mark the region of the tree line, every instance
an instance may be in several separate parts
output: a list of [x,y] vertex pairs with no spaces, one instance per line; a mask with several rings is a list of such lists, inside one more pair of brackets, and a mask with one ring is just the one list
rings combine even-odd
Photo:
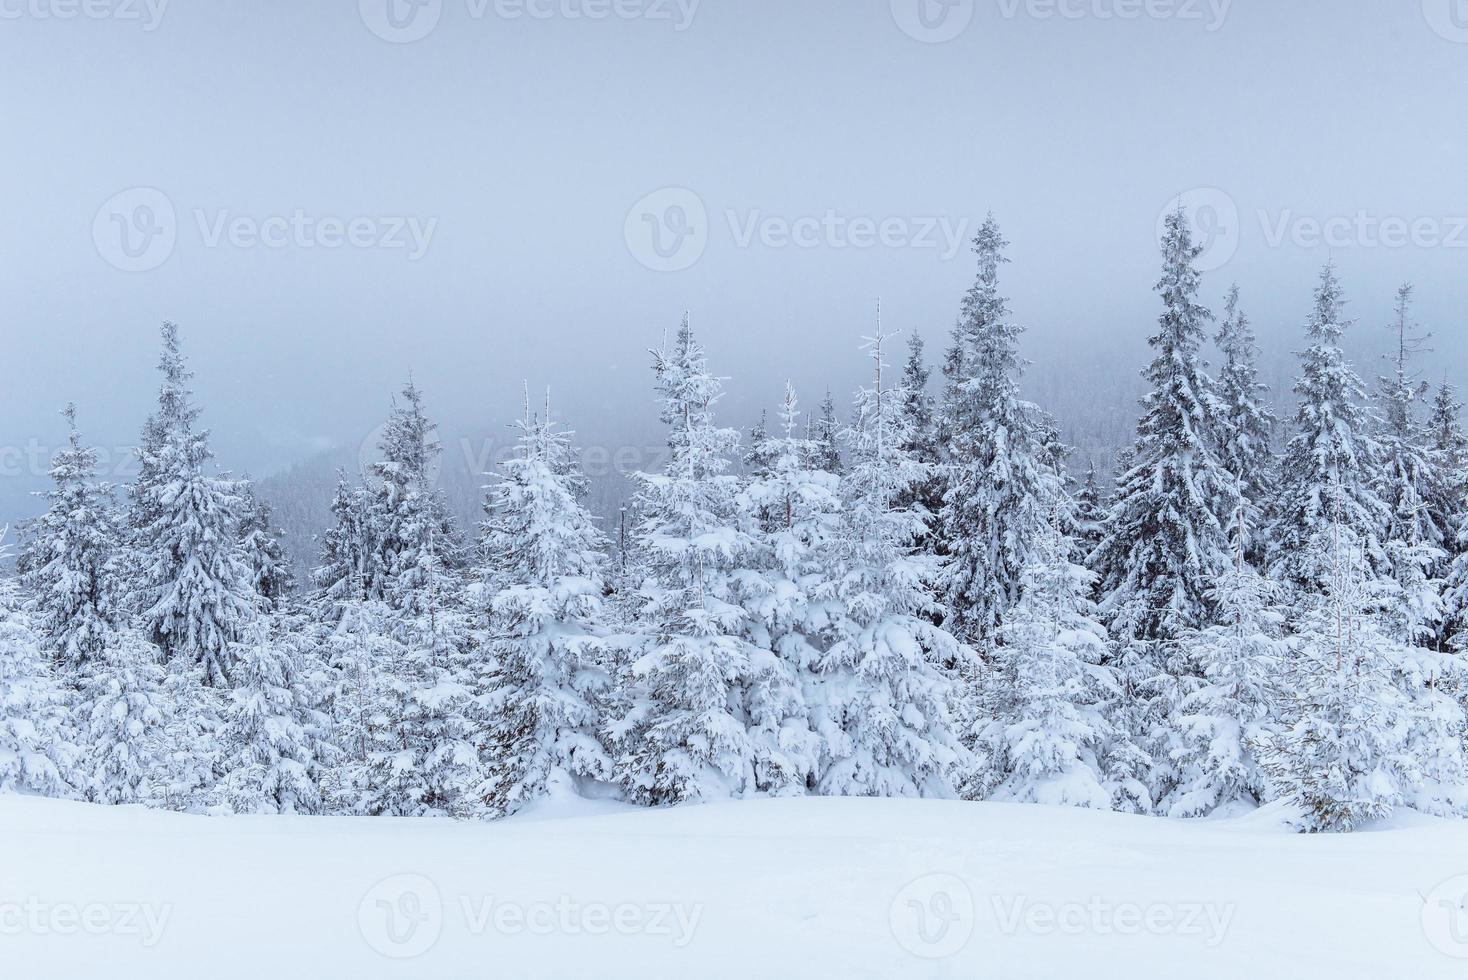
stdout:
[[[369,479],[340,481],[311,582],[294,583],[264,500],[213,465],[176,325],[163,325],[158,405],[141,430],[137,480],[123,489],[104,484],[68,406],[69,444],[54,456],[47,512],[23,528],[16,577],[0,584],[0,788],[193,811],[503,816],[546,796],[609,796],[648,806],[753,795],[915,796],[1036,802],[1189,817],[1290,800],[1305,830],[1347,830],[1403,806],[1459,816],[1468,808],[1468,445],[1451,385],[1431,392],[1413,364],[1427,341],[1411,317],[1412,287],[1398,291],[1389,368],[1371,390],[1344,356],[1345,297],[1334,267],[1322,270],[1305,327],[1292,421],[1271,417],[1239,288],[1228,289],[1220,318],[1205,307],[1189,222],[1180,210],[1166,220],[1147,396],[1108,494],[1093,469],[1074,479],[1056,420],[1023,396],[1022,333],[1000,288],[1007,244],[992,216],[972,243],[978,264],[935,378],[915,333],[897,369],[879,317],[865,348],[872,372],[843,421],[831,395],[807,413],[793,390],[746,436],[716,420],[722,386],[687,320],[652,353],[654,392],[670,451],[660,472],[637,474],[629,533],[614,546],[587,509],[572,434],[526,392],[515,451],[491,478],[479,527],[459,529],[431,478],[439,448],[419,389],[409,381],[393,404]],[[1215,377],[1203,358],[1211,338],[1221,360]]]

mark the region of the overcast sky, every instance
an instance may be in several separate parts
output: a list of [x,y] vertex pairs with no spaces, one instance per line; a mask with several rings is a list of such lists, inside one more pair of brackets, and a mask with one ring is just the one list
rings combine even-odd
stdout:
[[1067,367],[1120,349],[1129,380],[1156,317],[1158,215],[1180,194],[1209,238],[1209,303],[1237,278],[1268,351],[1293,350],[1320,264],[1334,254],[1365,336],[1380,331],[1399,281],[1418,283],[1418,317],[1438,334],[1432,369],[1464,373],[1463,313],[1468,310],[1468,129],[1468,15],[1454,20],[1454,0],[1175,0],[682,0],[171,0],[0,0],[0,335],[0,439],[8,489],[17,486],[16,447],[57,444],[62,403],[75,398],[90,442],[130,444],[153,396],[158,321],[180,322],[221,463],[262,473],[369,432],[410,368],[446,428],[498,427],[516,412],[521,380],[555,389],[557,405],[589,443],[643,440],[654,423],[645,350],[688,309],[719,373],[731,376],[728,421],[743,424],[792,377],[813,403],[827,383],[845,392],[863,370],[856,348],[881,295],[888,328],[922,329],[937,352],[973,270],[963,242],[991,209],[1013,243],[1005,282],[1041,387],[1062,384]]

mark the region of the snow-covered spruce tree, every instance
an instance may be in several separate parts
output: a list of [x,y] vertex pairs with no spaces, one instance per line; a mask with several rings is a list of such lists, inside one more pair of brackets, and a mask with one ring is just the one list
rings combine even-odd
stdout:
[[164,691],[164,673],[157,649],[133,631],[121,631],[105,642],[101,655],[90,662],[80,674],[73,729],[77,732],[78,754],[73,783],[88,801],[112,804],[157,802],[162,796],[170,742],[165,726],[169,706]]
[[1157,331],[1148,340],[1156,355],[1144,374],[1152,388],[1144,398],[1129,470],[1119,478],[1105,536],[1096,553],[1102,595],[1101,609],[1114,634],[1122,640],[1167,640],[1210,622],[1213,611],[1208,589],[1230,565],[1222,508],[1229,503],[1229,480],[1214,449],[1215,408],[1214,387],[1199,356],[1210,312],[1198,303],[1199,275],[1194,262],[1202,249],[1193,243],[1186,214],[1180,209],[1167,216],[1162,248],[1165,268],[1157,286],[1164,308]]
[[330,508],[335,522],[323,535],[320,561],[311,576],[318,591],[313,600],[318,620],[334,623],[346,614],[350,605],[367,601],[369,568],[375,547],[372,535],[371,516],[372,497],[365,488],[349,486],[345,474],[341,472]]
[[1021,597],[1005,619],[991,669],[985,676],[983,702],[987,715],[975,737],[976,769],[963,791],[967,797],[1110,809],[1113,795],[1104,784],[1104,756],[1114,734],[1103,708],[1114,684],[1101,664],[1107,652],[1104,628],[1090,616],[1092,604],[1086,596],[1091,574],[1071,562],[1073,545],[1050,520],[1042,529],[1021,579]]
[[1073,560],[1084,567],[1089,567],[1091,556],[1103,538],[1107,511],[1099,484],[1094,463],[1090,463],[1084,480],[1075,497],[1075,531]]
[[818,680],[812,712],[814,728],[823,741],[825,754],[816,787],[824,795],[892,797],[953,796],[955,771],[967,768],[967,754],[957,737],[949,709],[955,696],[955,680],[943,665],[972,668],[974,653],[945,630],[922,618],[936,609],[932,586],[936,561],[913,550],[913,542],[926,528],[921,512],[897,506],[903,494],[926,476],[926,468],[903,450],[910,440],[902,407],[905,396],[901,386],[885,386],[880,319],[877,336],[868,341],[874,367],[874,383],[857,394],[855,418],[844,434],[849,464],[842,486],[842,521],[828,551],[830,621],[824,635],[830,645],[817,664]]
[[[907,340],[907,355],[900,383],[904,396],[903,407],[906,426],[910,432],[909,443],[904,448],[911,457],[928,469],[928,475],[899,501],[899,506],[918,505],[928,515],[930,527],[935,524],[942,509],[945,483],[941,466],[935,405],[929,389],[930,370],[925,361],[925,346],[921,335],[914,331]],[[936,549],[939,545],[936,538],[929,534],[917,543],[920,550]]]
[[409,379],[384,425],[379,450],[382,458],[370,466],[377,483],[365,520],[371,552],[366,556],[365,581],[368,594],[397,606],[396,596],[414,594],[414,585],[398,586],[397,578],[412,574],[432,538],[435,559],[447,572],[461,568],[462,562],[457,535],[442,493],[431,485],[435,464],[442,451],[436,436],[436,427],[425,415],[421,390]]
[[1331,553],[1312,545],[1338,521],[1363,553],[1371,577],[1390,576],[1392,566],[1381,539],[1391,512],[1375,491],[1371,477],[1372,463],[1380,457],[1371,439],[1366,387],[1345,359],[1340,343],[1346,327],[1341,287],[1332,264],[1322,270],[1306,332],[1310,346],[1300,354],[1302,369],[1294,389],[1299,398],[1294,427],[1282,464],[1279,491],[1272,504],[1268,533],[1270,574],[1279,581],[1307,593],[1322,594],[1336,573],[1333,561],[1321,567],[1315,563]]
[[198,410],[193,406],[176,326],[166,322],[162,328],[163,354],[160,366],[164,378],[155,419],[161,433],[155,444],[143,448],[149,481],[137,488],[138,504],[153,520],[138,537],[144,583],[141,620],[148,635],[169,661],[176,658],[201,666],[203,683],[218,686],[227,681],[232,644],[238,640],[255,613],[250,571],[238,557],[239,499],[236,483],[205,472],[210,456],[207,431],[194,431]]
[[266,611],[277,611],[294,588],[294,574],[281,542],[279,532],[272,524],[272,511],[269,503],[258,495],[252,481],[246,477],[239,483],[240,517],[238,529],[242,559],[250,570],[254,591]]
[[[1257,363],[1259,353],[1253,328],[1239,305],[1239,287],[1235,283],[1226,296],[1225,314],[1215,339],[1222,357],[1217,389],[1218,401],[1216,446],[1219,463],[1240,500],[1223,512],[1242,521],[1249,529],[1262,526],[1264,504],[1272,496],[1274,483],[1274,460],[1272,434],[1277,422],[1263,401],[1269,388],[1259,381]],[[1250,561],[1256,563],[1262,560],[1262,542],[1251,542]],[[1242,528],[1230,527],[1230,534],[1237,536]]]
[[819,417],[809,418],[807,437],[811,456],[807,464],[812,468],[838,475],[842,472],[842,462],[839,439],[840,425],[837,418],[834,398],[829,387],[821,404]]
[[471,722],[471,638],[465,619],[465,597],[459,581],[438,556],[434,511],[425,507],[416,514],[428,527],[403,522],[397,531],[402,542],[415,543],[412,550],[400,550],[386,603],[392,611],[388,626],[394,636],[396,659],[381,666],[379,725],[373,729],[359,810],[372,815],[421,815],[466,816],[478,811],[479,760]]
[[231,690],[225,703],[220,737],[223,777],[213,791],[213,800],[235,813],[316,813],[322,810],[321,783],[331,759],[327,717],[320,709],[324,677],[317,671],[302,624],[260,616],[252,626],[246,639],[237,644]]
[[491,815],[508,815],[536,798],[575,794],[584,781],[611,781],[614,763],[600,742],[599,698],[608,681],[597,623],[601,615],[606,541],[577,495],[579,479],[569,433],[558,430],[547,406],[542,416],[532,417],[527,399],[525,415],[519,422],[518,452],[501,464],[502,474],[487,495],[480,578],[488,592],[490,649],[496,665],[478,707],[486,721],[483,783],[479,791]]
[[1460,417],[1462,406],[1457,402],[1455,389],[1444,380],[1438,390],[1428,427],[1429,442],[1434,468],[1433,488],[1428,502],[1433,524],[1443,529],[1445,557],[1439,574],[1444,580],[1443,610],[1436,643],[1438,649],[1452,649],[1455,637],[1462,637],[1461,649],[1468,649],[1468,436],[1464,432]]
[[1391,330],[1395,349],[1388,355],[1393,373],[1380,379],[1380,401],[1383,411],[1378,439],[1381,460],[1375,475],[1376,490],[1390,512],[1382,537],[1396,588],[1388,613],[1394,637],[1407,644],[1429,644],[1443,618],[1439,582],[1434,579],[1447,553],[1441,547],[1449,535],[1434,523],[1430,502],[1435,490],[1436,466],[1417,412],[1417,405],[1425,399],[1429,385],[1419,380],[1410,363],[1413,356],[1423,351],[1429,335],[1417,334],[1409,315],[1413,287],[1404,284],[1397,292]]
[[74,406],[69,404],[63,413],[69,428],[68,446],[54,455],[50,475],[55,487],[44,495],[51,502],[46,512],[30,526],[23,566],[26,570],[22,583],[32,607],[43,648],[63,674],[70,675],[100,655],[102,646],[123,616],[118,590],[117,551],[120,540],[113,516],[112,487],[96,482],[97,453],[81,444]]
[[726,472],[739,441],[737,430],[716,427],[712,413],[723,385],[708,372],[703,348],[695,341],[686,315],[674,342],[652,352],[662,421],[669,426],[669,459],[663,474],[637,474],[639,488],[633,504],[641,519],[636,539],[645,573],[633,648],[621,664],[619,682],[626,711],[608,724],[609,741],[619,750],[618,777],[629,799],[649,806],[737,796],[753,789],[751,745],[743,709],[743,690],[751,668],[753,616],[744,606],[740,573],[758,543],[740,527],[737,480]]
[[986,652],[992,649],[1005,612],[1019,599],[1021,574],[1034,559],[1032,551],[1059,490],[1045,463],[1038,409],[1020,399],[1017,380],[1024,366],[1017,349],[1023,329],[1008,319],[1007,301],[999,294],[998,281],[1006,244],[991,214],[975,238],[973,248],[978,257],[978,274],[964,299],[958,329],[963,374],[953,383],[951,431],[940,535],[949,555],[944,586],[944,626],[960,639]]
[[829,618],[825,558],[840,522],[840,477],[815,465],[815,445],[799,435],[798,397],[788,381],[779,414],[780,434],[767,439],[768,464],[763,474],[751,478],[740,499],[759,547],[749,569],[763,579],[743,590],[761,625],[751,657],[751,681],[745,692],[757,790],[774,794],[797,794],[807,791],[819,765],[820,745],[810,726],[809,708],[812,668],[824,648],[823,634]]
[[[24,610],[14,582],[7,577],[0,580],[0,793],[19,791],[51,796],[65,795],[71,780],[74,749],[65,738],[63,721],[67,707],[67,692],[58,681],[42,649],[42,639]],[[4,559],[4,530],[0,530],[0,560]]]
[[391,612],[381,600],[351,599],[335,604],[332,616],[319,643],[320,657],[326,664],[324,699],[331,726],[332,764],[322,779],[323,805],[329,812],[360,813],[369,783],[369,761],[375,746],[376,733],[386,728],[385,691],[392,678],[391,668],[404,656],[401,646],[389,628]]
[[[1366,555],[1366,546],[1342,520],[1322,528],[1309,542],[1312,576],[1329,569],[1323,590],[1311,594],[1296,629],[1297,639],[1284,682],[1293,702],[1288,706],[1285,729],[1263,755],[1264,766],[1280,796],[1301,808],[1303,831],[1350,831],[1364,822],[1385,817],[1404,802],[1422,774],[1410,746],[1412,723],[1410,708],[1393,677],[1396,643],[1385,634],[1376,618],[1380,605],[1378,580]],[[1332,498],[1344,502],[1343,491]]]
[[1232,532],[1235,551],[1234,566],[1213,586],[1213,600],[1218,611],[1218,624],[1186,634],[1181,642],[1192,650],[1203,676],[1203,686],[1183,699],[1174,722],[1179,730],[1179,750],[1173,762],[1180,778],[1159,809],[1173,817],[1196,817],[1241,806],[1256,806],[1268,798],[1269,782],[1259,756],[1262,748],[1272,743],[1279,730],[1280,674],[1291,653],[1283,636],[1284,616],[1276,607],[1278,588],[1245,560],[1248,549],[1247,491],[1241,490]]

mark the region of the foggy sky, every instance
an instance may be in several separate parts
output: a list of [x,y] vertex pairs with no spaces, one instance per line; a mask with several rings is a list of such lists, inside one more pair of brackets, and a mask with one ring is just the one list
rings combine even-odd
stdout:
[[[1155,225],[1171,200],[1225,206],[1198,219],[1219,231],[1204,297],[1217,308],[1235,279],[1272,363],[1296,348],[1319,266],[1332,255],[1341,269],[1368,379],[1398,282],[1417,283],[1417,319],[1437,333],[1430,372],[1468,376],[1461,326],[1468,303],[1468,137],[1462,109],[1468,81],[1468,23],[1449,19],[1453,0],[1152,1],[1088,0],[958,0],[948,15],[973,19],[953,40],[926,42],[909,0],[617,0],[434,0],[398,14],[439,18],[422,39],[397,42],[377,0],[214,2],[110,0],[0,0],[0,298],[1,509],[35,510],[22,495],[45,482],[16,459],[62,440],[61,405],[74,398],[88,443],[130,446],[155,394],[158,322],[179,321],[220,464],[263,475],[328,447],[352,445],[377,424],[410,369],[446,432],[499,428],[517,413],[522,379],[552,390],[558,412],[592,445],[644,444],[657,432],[646,350],[688,310],[717,372],[731,377],[723,418],[746,426],[791,377],[812,407],[829,383],[843,405],[865,369],[857,349],[880,295],[887,329],[922,330],[936,361],[973,268],[966,246],[953,255],[939,227],[969,235],[992,209],[1012,243],[1004,284],[1035,364],[1026,388],[1076,428],[1087,405],[1131,400],[1157,313]],[[641,200],[658,223],[688,190],[706,211],[702,254],[688,268],[666,272],[638,241]],[[172,246],[155,269],[124,271],[108,202],[128,221],[157,196],[174,211]],[[1100,361],[1117,384],[1079,393],[1068,379]],[[354,218],[366,244],[401,224],[400,246],[337,244]]]

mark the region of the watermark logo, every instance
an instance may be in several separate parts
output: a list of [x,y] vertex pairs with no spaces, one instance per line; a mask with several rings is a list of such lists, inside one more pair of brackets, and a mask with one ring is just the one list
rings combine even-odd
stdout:
[[369,947],[385,957],[402,960],[423,956],[439,942],[447,924],[457,933],[474,938],[509,936],[601,936],[605,935],[646,936],[670,942],[677,949],[691,944],[705,909],[701,904],[666,902],[618,902],[586,901],[563,894],[552,900],[514,901],[491,895],[461,894],[447,907],[435,883],[421,875],[401,873],[378,882],[364,896],[358,906],[358,928]]
[[135,187],[120,192],[104,202],[95,214],[92,229],[93,242],[100,256],[113,267],[126,272],[142,272],[156,269],[172,255],[177,239],[177,217],[172,201],[160,190],[150,187]]
[[1468,875],[1459,875],[1442,883],[1423,899],[1421,918],[1424,935],[1435,949],[1447,956],[1458,959],[1468,959]]
[[[259,215],[237,214],[228,208],[195,208],[189,211],[194,232],[203,248],[336,249],[403,251],[408,261],[418,261],[429,251],[439,219],[404,215],[358,215],[347,217],[313,213],[298,207],[287,213]],[[158,268],[172,256],[180,237],[180,219],[171,198],[156,187],[135,187],[123,191],[106,200],[93,217],[92,238],[99,255],[110,265],[125,272],[144,272]]]
[[892,901],[889,912],[889,922],[892,934],[902,948],[913,955],[925,959],[940,959],[950,957],[961,951],[971,939],[975,925],[975,907],[972,892],[963,880],[952,874],[932,874],[914,880],[899,891]]
[[1441,37],[1453,43],[1468,44],[1468,0],[1422,0],[1423,16],[1432,30]]
[[372,887],[363,897],[358,908],[358,923],[361,934],[368,946],[381,955],[394,959],[408,959],[423,955],[436,944],[441,935],[443,923],[443,903],[436,885],[424,876],[413,874],[401,874],[384,879]]
[[670,187],[655,191],[639,200],[628,212],[624,228],[625,241],[633,257],[646,268],[659,272],[677,272],[689,268],[702,257],[709,241],[709,222],[707,210],[700,196],[688,188]]
[[975,14],[975,0],[890,0],[892,18],[902,33],[922,43],[938,44],[953,40],[963,33],[969,26]]
[[443,0],[358,0],[359,13],[363,22],[371,33],[385,41],[396,44],[411,43],[422,39],[434,30],[442,14]]
[[0,0],[0,20],[19,20],[23,19],[69,21],[79,19],[98,21],[107,20],[127,23],[140,22],[144,32],[153,32],[160,25],[169,0]]
[[1202,187],[1187,191],[1170,202],[1158,215],[1155,231],[1156,239],[1160,243],[1164,237],[1167,218],[1180,208],[1186,217],[1194,245],[1202,249],[1193,265],[1201,272],[1213,271],[1226,265],[1234,256],[1239,246],[1241,229],[1239,210],[1231,196],[1217,187]]
[[[795,215],[770,214],[758,208],[736,209],[724,209],[721,219],[735,248],[862,250],[875,248],[937,250],[942,261],[949,261],[961,254],[970,230],[970,221],[939,215],[849,215],[827,207],[823,212]],[[677,272],[691,267],[705,254],[714,226],[702,197],[685,187],[659,189],[636,202],[625,217],[624,236],[629,252],[641,265],[656,272]]]
[[[499,20],[567,21],[636,20],[671,23],[676,34],[686,31],[692,24],[701,0],[464,0],[465,13],[473,22],[492,17]],[[357,0],[361,19],[371,33],[390,43],[403,44],[419,41],[433,32],[442,17],[444,0]]]

